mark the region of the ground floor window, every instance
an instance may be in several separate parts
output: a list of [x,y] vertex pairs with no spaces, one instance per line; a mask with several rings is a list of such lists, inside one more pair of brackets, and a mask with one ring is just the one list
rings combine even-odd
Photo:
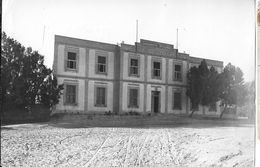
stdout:
[[95,106],[104,107],[106,107],[106,87],[97,86],[95,89],[96,89],[95,92],[96,92],[95,95]]
[[190,103],[190,110],[198,111],[199,109],[199,105],[193,106],[191,102]]
[[173,95],[173,109],[181,109],[182,108],[181,105],[181,92],[174,92]]
[[76,99],[77,94],[76,89],[77,91],[77,87],[76,85],[72,85],[66,84],[65,91],[66,91],[65,94],[65,104],[71,105],[75,105],[77,102],[77,97]]
[[209,111],[216,112],[217,111],[217,107],[216,103],[213,103],[209,105]]
[[130,88],[128,90],[129,92],[128,97],[129,95],[128,106],[130,108],[138,108],[139,106],[138,101],[139,89],[137,88]]

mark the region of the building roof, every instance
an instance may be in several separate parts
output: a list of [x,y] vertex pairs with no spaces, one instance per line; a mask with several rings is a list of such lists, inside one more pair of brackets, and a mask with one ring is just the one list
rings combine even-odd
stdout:
[[[148,40],[144,39],[140,39],[140,42],[135,42],[135,45],[126,44],[122,42],[120,46],[113,44],[106,43],[102,42],[88,40],[69,37],[59,35],[55,35],[55,43],[59,43],[73,45],[81,47],[86,47],[104,50],[115,52],[117,47],[120,47],[121,50],[124,51],[150,55],[159,56],[178,59],[183,60],[185,60],[191,63],[198,64],[203,60],[203,58],[192,57],[188,55],[190,54],[185,53],[181,53],[177,50],[179,49],[174,49],[174,45],[165,43]],[[207,61],[208,65],[211,65],[219,67],[223,67],[223,62],[221,61],[213,60],[209,59],[205,59]]]

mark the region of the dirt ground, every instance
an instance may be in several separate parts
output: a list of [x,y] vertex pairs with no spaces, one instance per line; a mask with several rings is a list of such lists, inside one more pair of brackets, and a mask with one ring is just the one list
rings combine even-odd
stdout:
[[77,167],[85,166],[179,166],[183,167],[188,166],[194,167],[199,166],[209,166],[213,167],[224,166],[242,166],[249,167],[254,165],[254,125],[245,125],[237,127],[229,126],[224,127],[220,126],[211,126],[203,125],[194,127],[190,125],[186,126],[156,127],[157,126],[124,128],[116,127],[95,127],[73,128],[56,127],[46,123],[40,124],[32,124],[12,125],[1,127],[1,166],[79,166]]

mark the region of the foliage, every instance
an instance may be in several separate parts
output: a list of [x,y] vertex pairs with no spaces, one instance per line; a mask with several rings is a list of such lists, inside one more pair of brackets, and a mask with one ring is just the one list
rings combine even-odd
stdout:
[[221,75],[222,83],[222,91],[220,95],[221,103],[224,107],[224,109],[220,116],[221,117],[222,117],[224,112],[226,111],[227,107],[232,107],[233,105],[236,109],[237,106],[243,106],[245,103],[245,99],[247,92],[245,88],[242,70],[238,67],[236,67],[230,63],[226,65],[223,71],[220,75]]
[[9,37],[3,32],[2,34],[1,47],[2,58],[1,61],[1,78],[2,100],[5,108],[10,108],[10,106],[22,108],[28,108],[35,104],[43,104],[50,107],[58,103],[58,102],[63,86],[57,84],[57,80],[53,74],[51,69],[47,68],[44,64],[44,57],[36,51],[32,51],[31,47],[26,48],[17,41]]
[[187,76],[188,82],[188,86],[186,94],[190,98],[193,111],[190,116],[192,116],[196,106],[200,105],[207,106],[221,100],[221,105],[225,107],[220,116],[221,117],[226,110],[227,112],[227,107],[240,107],[244,105],[246,101],[253,101],[251,95],[252,97],[253,91],[252,84],[251,87],[246,89],[244,82],[242,70],[238,67],[233,66],[230,62],[225,68],[222,73],[218,73],[213,66],[209,70],[205,60],[204,59],[198,67],[192,67],[188,72]]
[[186,93],[189,98],[190,98],[192,107],[191,117],[198,105],[202,105],[206,106],[216,102],[218,101],[218,97],[219,85],[220,79],[219,79],[217,71],[212,66],[209,70],[208,67],[207,63],[204,59],[199,66],[200,67],[192,67],[189,71],[187,75],[188,83],[188,88]]
[[188,85],[187,91],[186,93],[189,98],[190,98],[191,104],[192,109],[196,108],[199,104],[200,103],[200,99],[199,97],[201,96],[199,80],[199,71],[197,67],[191,67],[191,68],[188,73],[187,75],[187,79]]

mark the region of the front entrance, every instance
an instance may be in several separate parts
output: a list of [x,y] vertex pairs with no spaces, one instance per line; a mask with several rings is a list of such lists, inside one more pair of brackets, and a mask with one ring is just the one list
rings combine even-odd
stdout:
[[152,95],[151,98],[152,96],[151,102],[151,106],[152,104],[151,108],[153,113],[159,113],[160,111],[160,91],[152,91]]

